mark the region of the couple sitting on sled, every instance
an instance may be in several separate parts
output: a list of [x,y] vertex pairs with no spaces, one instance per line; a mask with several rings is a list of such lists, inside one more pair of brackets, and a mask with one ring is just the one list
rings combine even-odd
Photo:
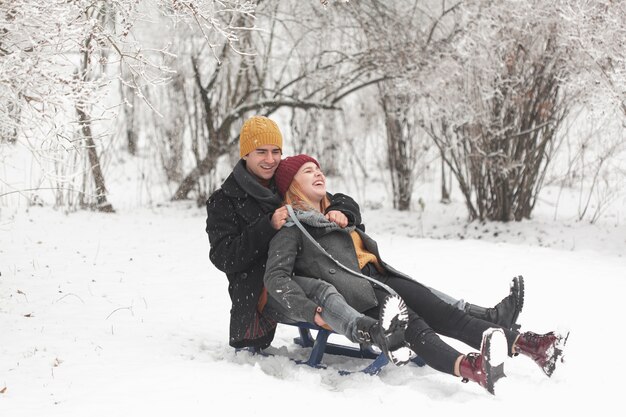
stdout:
[[[503,362],[507,356],[525,355],[535,361],[547,376],[551,376],[562,355],[566,337],[552,332],[542,335],[531,332],[519,332],[516,322],[523,305],[523,277],[514,278],[510,294],[493,308],[485,308],[458,300],[420,283],[381,260],[376,242],[364,232],[358,204],[345,194],[328,194],[324,175],[319,162],[309,155],[298,155],[282,159],[282,136],[275,122],[263,116],[253,116],[243,124],[240,134],[240,160],[224,183],[207,201],[207,231],[210,243],[210,259],[217,268],[226,273],[232,302],[230,332],[230,346],[264,348],[270,346],[277,323],[307,322],[331,329],[356,343],[376,345],[397,366],[405,364],[416,354],[434,369],[477,383],[493,394],[495,381],[504,376]],[[463,354],[442,340],[439,334],[459,340],[480,351]]]

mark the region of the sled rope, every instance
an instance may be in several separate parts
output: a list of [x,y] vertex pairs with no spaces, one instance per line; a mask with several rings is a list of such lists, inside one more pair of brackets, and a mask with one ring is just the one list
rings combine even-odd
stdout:
[[286,205],[289,215],[296,225],[301,231],[325,256],[329,258],[338,266],[350,274],[367,280],[374,284],[379,286],[386,290],[389,294],[394,295],[399,295],[392,288],[385,284],[361,273],[353,270],[345,266],[338,261],[321,246],[309,233],[297,218],[293,209],[291,205]]

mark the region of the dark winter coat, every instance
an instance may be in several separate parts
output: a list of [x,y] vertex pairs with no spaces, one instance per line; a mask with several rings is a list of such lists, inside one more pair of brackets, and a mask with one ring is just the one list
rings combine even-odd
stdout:
[[[245,162],[241,160],[220,188],[214,192],[207,201],[207,212],[206,229],[211,247],[209,255],[212,262],[218,269],[226,273],[229,283],[228,289],[232,304],[230,312],[230,329],[229,344],[234,347],[254,346],[263,348],[269,346],[274,336],[275,324],[258,313],[257,307],[262,288],[269,243],[277,231],[271,227],[271,215],[282,203],[273,185],[268,189],[259,184],[245,168]],[[329,195],[332,204],[327,210],[340,210],[348,217],[350,224],[357,224],[361,222],[359,206],[349,197],[341,194]]]
[[[349,229],[342,229],[338,227],[316,227],[303,222],[306,229],[311,235],[334,259],[329,258],[294,225],[281,228],[271,241],[264,280],[269,296],[274,297],[285,307],[295,309],[298,316],[309,317],[314,313],[315,307],[295,281],[291,279],[292,275],[318,278],[331,283],[353,308],[361,313],[378,305],[371,282],[355,275],[339,267],[335,260],[354,272],[360,272],[357,255]],[[388,274],[409,278],[389,265],[383,262],[380,256],[377,243],[361,230],[357,229],[367,250],[375,255]]]

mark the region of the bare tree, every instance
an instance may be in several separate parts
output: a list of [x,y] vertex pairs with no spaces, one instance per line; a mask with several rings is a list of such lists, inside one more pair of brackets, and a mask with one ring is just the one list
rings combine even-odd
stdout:
[[424,159],[430,144],[420,126],[417,108],[423,94],[418,81],[422,79],[422,68],[427,67],[432,53],[451,42],[456,32],[455,12],[459,3],[449,4],[444,1],[428,1],[404,0],[391,3],[377,0],[370,0],[348,4],[344,8],[360,30],[354,36],[360,48],[360,63],[363,69],[371,73],[378,74],[383,78],[378,84],[378,98],[384,117],[387,151],[387,166],[390,175],[394,208],[401,210],[410,210],[413,187],[419,172],[417,168]]
[[556,11],[562,20],[562,42],[567,43],[569,47],[568,51],[573,62],[572,71],[576,76],[574,80],[574,87],[583,91],[587,104],[597,107],[604,107],[609,103],[618,108],[626,117],[626,50],[624,46],[626,42],[626,28],[623,24],[626,20],[626,3],[622,1],[602,0],[563,0],[557,3]]
[[[271,115],[282,109],[301,111],[338,110],[338,102],[352,92],[364,87],[371,82],[360,77],[360,69],[353,64],[353,57],[334,49],[328,49],[316,36],[325,23],[320,5],[303,5],[298,1],[275,3],[261,3],[256,11],[254,22],[250,16],[241,16],[237,23],[240,27],[261,28],[265,30],[250,30],[240,37],[236,49],[226,42],[214,48],[219,64],[215,64],[209,58],[206,48],[198,47],[189,55],[190,69],[201,102],[203,143],[195,149],[202,149],[203,155],[181,181],[173,197],[174,200],[187,198],[190,192],[198,185],[201,178],[214,172],[219,158],[233,150],[237,142],[239,123],[251,113]],[[210,190],[198,190],[198,201],[203,201]]]
[[387,159],[391,177],[393,201],[394,208],[401,210],[409,210],[415,177],[414,173],[418,150],[415,146],[417,142],[417,123],[414,117],[414,104],[413,95],[400,93],[390,94],[385,93],[385,89],[381,86],[380,101],[384,113],[387,136]]
[[[112,211],[112,206],[107,202],[103,171],[97,149],[97,139],[100,135],[94,127],[94,120],[106,118],[107,108],[103,105],[104,88],[110,83],[102,69],[108,59],[109,49],[115,49],[122,55],[122,40],[130,22],[127,18],[134,12],[134,2],[97,2],[87,1],[65,2],[38,2],[30,0],[13,0],[0,3],[0,17],[3,21],[0,61],[4,68],[2,72],[2,93],[7,111],[0,112],[0,123],[11,127],[16,141],[25,141],[32,152],[37,152],[41,163],[45,163],[50,158],[55,161],[54,150],[58,144],[72,152],[85,150],[90,166],[91,177],[95,184],[93,207],[105,211]],[[83,203],[92,205],[86,201],[92,193],[82,193]],[[79,141],[75,139],[76,132],[83,136]],[[121,18],[123,23],[117,24],[115,18]],[[67,190],[73,192],[71,185]]]
[[[466,200],[470,218],[513,220],[529,217],[541,188],[546,170],[558,147],[558,130],[572,103],[582,99],[587,103],[610,96],[621,108],[624,102],[624,43],[626,39],[623,24],[626,8],[623,2],[592,0],[587,1],[529,2],[476,0],[454,2],[420,1],[380,2],[372,0],[351,3],[345,7],[356,19],[365,37],[356,39],[362,46],[372,71],[383,71],[390,78],[379,89],[383,98],[397,96],[396,101],[405,101],[405,106],[386,106],[398,116],[400,108],[408,115],[410,106],[418,106],[423,113],[420,124],[433,138],[445,163],[442,167],[442,201],[449,201],[449,188],[446,184],[446,168],[451,170]],[[412,138],[402,138],[400,128],[388,129],[388,136],[398,131],[396,139],[388,138],[388,151],[406,159],[410,152],[400,152]],[[393,174],[396,166],[407,175],[407,163],[390,164],[394,195],[402,194],[398,187],[410,181],[400,181],[401,172]],[[394,113],[386,116],[387,126],[393,126]],[[414,92],[412,105],[405,96]]]
[[[81,177],[94,182],[92,193],[87,186],[79,191],[70,183],[65,188],[66,192],[82,192],[82,204],[102,211],[112,211],[112,206],[108,203],[102,151],[112,147],[103,145],[103,139],[115,133],[114,121],[119,110],[119,102],[107,95],[114,87],[114,83],[119,82],[125,97],[131,96],[137,100],[126,100],[126,104],[136,106],[139,100],[154,111],[154,106],[146,100],[145,87],[164,84],[172,73],[163,61],[171,57],[166,46],[139,42],[142,34],[134,32],[136,22],[148,23],[156,12],[164,12],[172,22],[193,21],[202,28],[203,36],[212,42],[224,38],[230,39],[238,29],[228,25],[222,26],[212,17],[217,13],[223,18],[252,10],[249,2],[232,1],[126,0],[103,1],[83,0],[68,2],[44,2],[33,0],[8,0],[0,3],[0,124],[7,134],[5,142],[21,143],[32,151],[34,157],[42,166],[42,175],[49,176],[53,172],[44,165],[51,163],[57,165],[61,156],[69,164],[75,159],[71,153],[78,152],[88,160],[88,176],[66,175],[73,180]],[[129,139],[133,147],[133,113],[127,112]],[[63,178],[50,178],[54,182],[62,182]],[[66,155],[59,154],[59,148],[66,150]]]
[[563,139],[559,152],[547,177],[547,184],[558,186],[558,191],[555,203],[555,219],[560,208],[559,204],[564,190],[568,189],[578,194],[578,201],[576,217],[579,221],[586,220],[594,224],[617,199],[624,196],[624,179],[623,164],[626,145],[624,138],[624,129],[620,119],[621,107],[613,108],[613,112],[598,109],[594,110],[580,104],[568,119],[564,130],[561,134]]
[[505,221],[529,218],[542,185],[546,169],[557,147],[557,131],[574,97],[565,93],[563,83],[567,75],[566,51],[559,42],[557,20],[547,21],[544,15],[539,27],[531,24],[540,14],[535,5],[523,3],[495,5],[490,3],[485,7],[470,8],[463,11],[468,21],[464,34],[457,39],[464,48],[448,49],[449,59],[441,62],[444,70],[453,76],[434,84],[429,94],[431,98],[424,126],[436,143],[444,160],[453,173],[464,196],[470,219],[484,219]]

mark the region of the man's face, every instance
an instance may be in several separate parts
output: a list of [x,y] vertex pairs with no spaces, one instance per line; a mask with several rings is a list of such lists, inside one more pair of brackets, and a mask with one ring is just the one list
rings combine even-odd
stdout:
[[281,149],[274,145],[266,145],[255,149],[243,158],[246,162],[246,166],[248,171],[259,179],[269,181],[273,176],[281,160],[282,153]]

